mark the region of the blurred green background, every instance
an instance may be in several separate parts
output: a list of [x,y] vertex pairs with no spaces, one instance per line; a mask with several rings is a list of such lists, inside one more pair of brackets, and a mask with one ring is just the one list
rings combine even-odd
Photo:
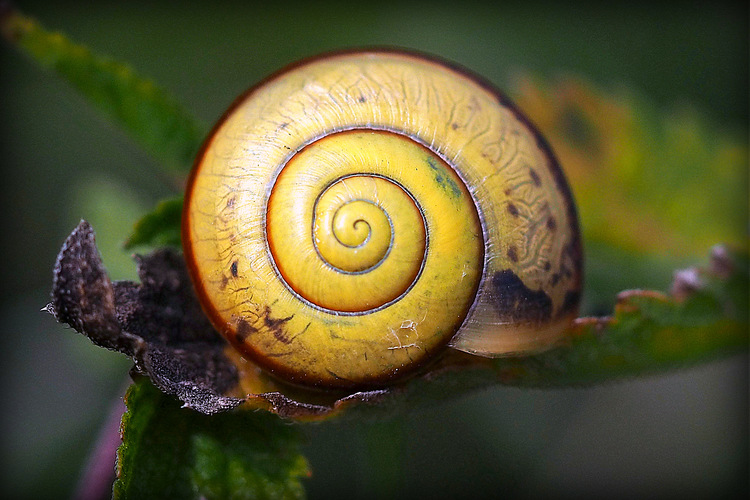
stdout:
[[[327,50],[353,46],[394,45],[418,49],[452,59],[506,88],[520,72],[548,78],[576,74],[604,89],[627,88],[664,111],[689,106],[726,131],[748,137],[748,9],[733,2],[689,2],[601,4],[590,2],[377,2],[372,4],[273,2],[262,6],[237,2],[127,2],[101,2],[90,7],[67,2],[17,2],[21,10],[99,52],[127,62],[172,92],[209,125],[238,94],[268,73],[299,58]],[[307,483],[309,497],[413,497],[422,492],[434,498],[497,495],[524,496],[590,494],[709,497],[726,496],[748,490],[748,361],[746,355],[666,374],[592,388],[548,391],[495,388],[427,408],[414,409],[387,422],[335,422],[303,427],[314,476]],[[1,98],[2,232],[0,366],[2,394],[0,462],[0,491],[7,498],[62,498],[70,496],[83,463],[111,403],[121,395],[130,365],[122,356],[100,350],[38,310],[47,302],[53,263],[60,244],[81,217],[93,223],[106,266],[114,278],[133,278],[134,266],[120,244],[139,215],[176,190],[137,145],[101,117],[59,79],[4,43],[0,49]],[[616,282],[667,289],[670,276],[662,272],[644,276],[618,264],[616,251],[605,258],[586,255],[598,270],[609,266]],[[594,300],[612,303],[614,296]]]

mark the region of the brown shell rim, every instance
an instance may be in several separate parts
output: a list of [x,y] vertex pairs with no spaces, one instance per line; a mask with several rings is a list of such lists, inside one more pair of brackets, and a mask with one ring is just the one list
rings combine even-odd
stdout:
[[[573,251],[577,257],[574,261],[578,264],[577,275],[582,280],[583,268],[583,256],[579,220],[571,189],[557,159],[547,141],[532,122],[517,108],[513,102],[490,81],[461,65],[438,56],[411,49],[385,46],[350,48],[326,52],[299,60],[285,66],[263,78],[236,98],[213,126],[203,143],[197,154],[187,180],[182,212],[181,231],[185,260],[190,277],[202,308],[215,327],[220,330],[225,338],[233,340],[234,335],[225,335],[227,328],[215,309],[200,279],[192,248],[187,242],[189,241],[189,208],[194,182],[199,170],[199,166],[217,131],[242,103],[263,86],[272,81],[297,68],[325,59],[357,54],[394,54],[425,61],[441,66],[474,82],[495,97],[501,105],[507,108],[533,135],[538,146],[550,161],[550,168],[555,180],[556,186],[566,201],[568,216],[571,222]],[[260,355],[251,356],[252,361],[264,369],[284,380],[310,387],[327,387],[318,380],[314,380],[270,365]],[[368,383],[355,385],[350,388],[365,388],[382,387],[397,378],[403,378],[402,370],[396,370]],[[430,360],[425,360],[422,366],[430,364]],[[408,371],[413,374],[418,367]],[[578,289],[582,288],[579,281]]]

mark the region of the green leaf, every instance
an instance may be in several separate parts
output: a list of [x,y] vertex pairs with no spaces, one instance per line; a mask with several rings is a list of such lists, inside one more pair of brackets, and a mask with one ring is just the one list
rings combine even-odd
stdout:
[[270,499],[283,498],[304,498],[304,492],[300,479],[309,476],[308,464],[299,451],[300,437],[296,428],[285,423],[278,417],[265,412],[232,412],[210,417],[182,407],[177,400],[160,392],[145,378],[140,378],[129,390],[126,397],[127,411],[123,417],[122,428],[123,442],[118,451],[118,478],[114,486],[114,498],[200,498],[213,499],[236,498]]
[[136,246],[145,245],[153,247],[167,246],[180,247],[181,243],[181,216],[183,201],[183,196],[161,201],[154,210],[141,218],[136,224],[133,232],[126,242],[125,248],[132,248]]
[[94,53],[84,46],[71,41],[62,34],[45,30],[37,21],[12,10],[0,16],[0,29],[4,37],[22,49],[40,64],[54,70],[85,96],[92,104],[126,130],[151,154],[156,158],[172,173],[183,173],[188,170],[204,136],[205,127],[197,122],[172,96],[149,80],[140,76],[128,65]]

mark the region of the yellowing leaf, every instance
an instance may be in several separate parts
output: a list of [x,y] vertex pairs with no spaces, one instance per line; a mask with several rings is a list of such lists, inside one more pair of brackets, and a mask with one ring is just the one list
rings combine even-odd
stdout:
[[607,93],[573,77],[549,84],[529,77],[519,81],[515,97],[517,104],[531,118],[551,144],[568,177],[577,200],[586,239],[605,242],[631,252],[667,255],[673,258],[696,257],[717,242],[742,245],[747,240],[747,218],[748,154],[747,143],[720,129],[692,110],[683,110],[667,114],[659,113],[644,100],[627,93]]

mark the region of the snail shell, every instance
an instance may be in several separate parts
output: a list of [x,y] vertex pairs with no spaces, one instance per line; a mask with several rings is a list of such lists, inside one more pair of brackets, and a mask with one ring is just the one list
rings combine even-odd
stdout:
[[449,347],[487,357],[541,350],[553,345],[577,312],[581,287],[581,246],[575,206],[565,178],[544,139],[499,92],[477,78],[435,59],[403,52],[377,50],[333,54],[301,62],[274,75],[240,97],[218,123],[199,154],[189,180],[183,217],[183,243],[191,275],[204,309],[217,329],[242,355],[286,381],[310,386],[355,388],[380,385],[413,372]]

